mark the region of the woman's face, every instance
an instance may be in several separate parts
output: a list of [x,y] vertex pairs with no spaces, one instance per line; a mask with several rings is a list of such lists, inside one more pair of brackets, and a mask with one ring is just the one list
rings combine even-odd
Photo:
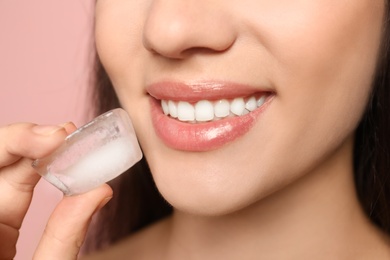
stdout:
[[[98,54],[113,83],[122,105],[132,117],[138,137],[160,192],[176,208],[194,213],[217,215],[235,211],[252,204],[306,175],[330,166],[340,158],[350,158],[353,133],[367,104],[379,49],[385,4],[383,0],[282,0],[278,1],[262,0],[227,1],[179,0],[98,0],[96,11],[96,38]],[[168,109],[165,116],[160,101],[165,99]]]

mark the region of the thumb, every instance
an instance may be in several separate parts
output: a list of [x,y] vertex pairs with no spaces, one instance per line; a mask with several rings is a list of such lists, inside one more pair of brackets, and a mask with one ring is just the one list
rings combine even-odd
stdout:
[[86,193],[74,196],[64,197],[60,203],[57,206],[50,217],[41,240],[34,255],[34,259],[44,260],[49,259],[64,259],[75,260],[83,243],[87,229],[93,214],[107,203],[112,198],[112,189],[106,184]]

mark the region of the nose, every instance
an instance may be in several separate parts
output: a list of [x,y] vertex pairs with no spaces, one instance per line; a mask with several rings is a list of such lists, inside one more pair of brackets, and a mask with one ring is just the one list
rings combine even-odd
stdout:
[[182,59],[192,52],[197,50],[217,52],[221,52],[230,48],[236,39],[236,34],[233,27],[230,22],[228,14],[221,8],[212,4],[215,1],[203,0],[157,0],[152,1],[144,27],[143,34],[143,43],[145,48],[152,52],[171,59]]

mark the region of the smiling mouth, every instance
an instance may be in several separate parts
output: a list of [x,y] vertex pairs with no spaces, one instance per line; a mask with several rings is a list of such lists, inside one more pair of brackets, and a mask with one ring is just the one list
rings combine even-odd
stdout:
[[221,99],[213,101],[204,99],[196,102],[165,100],[161,100],[161,106],[164,114],[179,121],[191,123],[200,123],[216,121],[227,118],[243,116],[254,111],[264,105],[270,94],[266,92],[255,94],[245,97],[239,97],[232,99]]
[[249,132],[255,125],[270,105],[273,99],[276,94],[270,88],[262,88],[232,83],[220,82],[211,82],[188,84],[177,82],[160,82],[148,86],[146,90],[150,97],[151,116],[153,127],[157,136],[169,147],[180,151],[203,152],[217,149],[233,141]]

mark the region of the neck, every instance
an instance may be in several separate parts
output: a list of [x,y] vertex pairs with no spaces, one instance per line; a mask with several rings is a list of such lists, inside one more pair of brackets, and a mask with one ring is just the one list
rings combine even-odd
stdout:
[[214,217],[196,216],[176,211],[172,220],[171,252],[177,252],[181,250],[185,257],[191,255],[195,259],[240,259],[244,258],[269,259],[342,259],[352,257],[355,253],[363,258],[365,251],[369,254],[370,245],[377,245],[379,240],[379,233],[370,223],[363,212],[357,199],[353,177],[353,161],[352,157],[353,143],[352,138],[318,168],[295,182],[250,206],[230,215]]

